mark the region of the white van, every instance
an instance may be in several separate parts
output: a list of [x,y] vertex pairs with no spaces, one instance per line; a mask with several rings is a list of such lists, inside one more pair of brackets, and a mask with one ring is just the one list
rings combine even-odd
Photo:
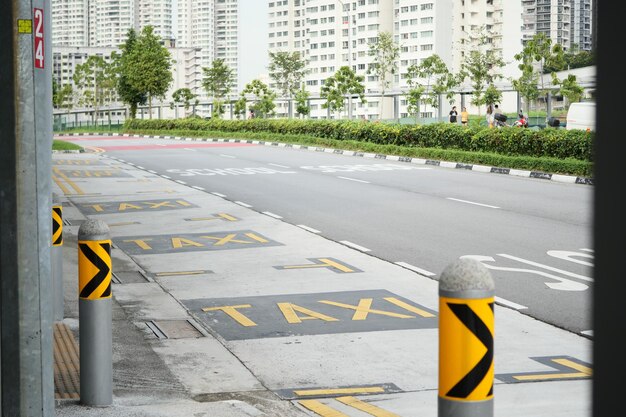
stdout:
[[577,102],[570,105],[567,115],[566,122],[566,130],[578,129],[590,131],[595,131],[596,107],[595,102]]

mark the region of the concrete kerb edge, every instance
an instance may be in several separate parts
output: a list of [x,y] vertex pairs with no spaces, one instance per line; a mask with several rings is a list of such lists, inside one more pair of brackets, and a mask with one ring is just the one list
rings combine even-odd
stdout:
[[[323,148],[312,146],[298,146],[281,142],[246,140],[247,143],[259,144],[264,146],[285,147],[289,147],[317,152],[337,153],[350,156],[350,152],[352,152],[352,156],[368,158],[390,160],[409,163],[414,163],[438,166],[453,169],[463,169],[482,172],[509,175],[525,178],[543,179],[558,182],[572,183],[590,185],[594,185],[594,178],[582,177],[548,173],[537,171],[529,171],[498,167],[475,164],[468,164],[450,161],[435,160],[407,157],[400,157],[391,155],[347,151],[333,148]],[[132,137],[141,138],[159,138],[175,140],[194,141],[204,141],[237,143],[242,141],[241,139],[205,138],[188,138],[164,136],[131,135]],[[106,136],[119,135],[119,133],[69,133],[64,135],[54,134],[54,137],[69,136],[92,136],[101,135]],[[74,153],[85,152],[83,148],[79,151],[52,151],[62,153]],[[123,137],[129,137],[126,133]]]

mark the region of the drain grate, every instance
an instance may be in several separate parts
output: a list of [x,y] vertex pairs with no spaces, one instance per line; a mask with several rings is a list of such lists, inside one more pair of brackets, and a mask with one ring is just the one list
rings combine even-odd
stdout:
[[146,323],[147,327],[160,339],[198,338],[208,336],[205,330],[200,327],[194,320],[189,319],[187,320],[157,320],[159,321],[152,320]]
[[138,271],[122,271],[120,272],[112,272],[112,281],[118,284],[140,283],[144,283],[148,281],[153,281],[145,276],[142,272]]

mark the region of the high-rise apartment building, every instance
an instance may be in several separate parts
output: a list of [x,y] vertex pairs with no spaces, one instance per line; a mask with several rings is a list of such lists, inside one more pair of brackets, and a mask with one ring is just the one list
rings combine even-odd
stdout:
[[136,0],[137,10],[137,18],[138,26],[141,28],[148,26],[154,27],[154,33],[162,39],[166,41],[174,39],[175,35],[173,32],[173,0]]
[[60,46],[87,46],[89,43],[89,37],[88,14],[89,13],[88,2],[84,0],[54,0],[51,5],[51,14],[53,22],[52,27],[52,36],[54,44]]
[[[318,97],[325,79],[331,76],[342,66],[349,66],[359,75],[363,76],[367,100],[366,104],[355,101],[353,108],[353,117],[371,119],[400,117],[407,105],[401,100],[394,101],[392,96],[381,97],[382,87],[376,75],[368,71],[372,66],[374,58],[369,55],[370,44],[376,41],[381,31],[390,33],[400,49],[400,56],[397,63],[398,71],[389,77],[391,84],[386,93],[397,93],[406,87],[406,72],[408,67],[435,53],[441,56],[449,67],[452,62],[452,0],[306,0],[278,0],[269,2],[269,52],[298,51],[308,62],[309,71],[305,79],[306,89],[311,92],[313,98]],[[311,118],[337,117],[321,107],[322,100],[311,100]]]
[[571,41],[571,15],[572,9],[571,4],[572,0],[522,0],[523,12],[523,41],[529,41],[536,33],[544,33],[554,44],[558,43],[566,50],[570,49]]
[[[101,47],[117,47],[125,41],[127,33],[130,28],[139,28],[136,18],[137,13],[135,0],[86,0],[83,2],[88,3],[88,11],[87,22],[89,29],[89,40],[87,45],[80,46]],[[53,25],[55,24],[53,14]],[[54,37],[53,44],[56,44]]]
[[588,51],[592,49],[592,11],[592,0],[571,0],[572,4],[571,17],[571,47],[580,50]]
[[235,82],[238,76],[238,57],[239,29],[238,0],[178,0],[178,19],[177,46],[201,48],[200,55],[200,66],[209,68],[213,59],[224,59],[225,63],[232,69]]

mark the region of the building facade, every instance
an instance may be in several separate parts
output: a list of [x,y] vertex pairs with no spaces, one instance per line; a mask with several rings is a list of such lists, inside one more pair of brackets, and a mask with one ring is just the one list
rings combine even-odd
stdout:
[[560,44],[565,50],[569,50],[571,43],[572,0],[522,0],[523,10],[523,42],[528,41],[536,34],[541,33],[545,34],[554,43]]
[[591,0],[572,0],[571,23],[571,47],[583,51],[591,51],[593,46],[592,41],[593,20],[592,19],[592,6],[593,4]]

